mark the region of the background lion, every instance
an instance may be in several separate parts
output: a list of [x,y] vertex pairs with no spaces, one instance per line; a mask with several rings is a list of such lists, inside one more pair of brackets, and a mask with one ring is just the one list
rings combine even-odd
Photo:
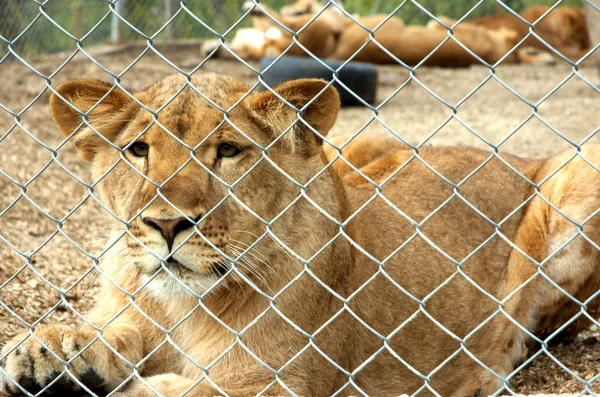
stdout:
[[[274,39],[265,44],[264,55],[279,55],[293,44],[292,37],[282,25],[293,31],[300,31],[298,39],[308,51],[318,56],[344,61],[349,59],[380,64],[397,63],[399,61],[411,66],[421,64],[432,66],[457,67],[467,66],[479,63],[480,59],[489,64],[494,64],[502,59],[506,63],[553,63],[554,60],[550,54],[539,50],[535,51],[526,46],[512,51],[519,43],[522,38],[511,26],[496,26],[489,28],[486,24],[463,22],[454,29],[454,36],[461,44],[452,39],[448,40],[448,29],[456,23],[442,17],[447,22],[447,28],[432,20],[428,26],[406,26],[399,17],[380,14],[367,16],[353,15],[354,20],[346,16],[338,6],[330,5],[326,8],[316,0],[300,0],[290,5],[282,8],[281,14],[265,6],[257,7],[252,1],[245,3],[244,10],[252,10],[254,28],[264,32],[271,30]],[[307,52],[295,45],[285,54],[307,56]],[[370,32],[374,32],[373,37],[376,42],[370,41]]]
[[[554,8],[551,12],[549,7],[535,6],[526,9],[519,15],[530,24],[535,24],[534,31],[549,45],[567,57],[578,59],[591,49],[591,42],[587,26],[587,20],[582,10],[561,6]],[[519,41],[524,39],[530,32],[530,26],[522,21],[517,16],[510,14],[502,14],[473,19],[468,22],[483,26],[490,29],[511,29],[517,33]],[[548,50],[548,46],[531,34],[525,42],[527,46]]]

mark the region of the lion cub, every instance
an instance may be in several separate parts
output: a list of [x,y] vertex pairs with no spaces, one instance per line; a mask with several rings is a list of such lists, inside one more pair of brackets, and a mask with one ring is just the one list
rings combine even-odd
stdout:
[[[502,160],[470,148],[429,148],[415,152],[372,136],[345,147],[348,164],[328,144],[326,157],[321,142],[336,120],[340,102],[336,91],[321,80],[297,80],[259,93],[230,77],[202,73],[188,81],[182,76],[169,77],[134,95],[97,80],[74,80],[59,86],[50,101],[52,115],[60,130],[74,142],[98,183],[93,191],[112,212],[115,244],[102,267],[104,283],[96,309],[85,315],[91,325],[78,330],[55,324],[15,338],[2,349],[2,391],[10,394],[36,393],[45,388],[60,396],[84,388],[96,392],[133,397],[152,396],[278,395],[325,396],[330,394],[388,396],[418,392],[448,396],[490,395],[500,389],[520,355],[526,334],[535,330],[540,318],[551,316],[568,301],[549,279],[580,300],[580,288],[597,274],[598,217],[600,176],[591,164],[600,165],[599,148],[588,147],[561,169],[568,153],[539,162],[504,155]],[[302,110],[302,121],[291,106]]]

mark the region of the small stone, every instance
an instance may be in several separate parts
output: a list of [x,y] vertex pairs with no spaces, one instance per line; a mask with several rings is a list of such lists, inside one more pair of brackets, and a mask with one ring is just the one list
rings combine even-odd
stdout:
[[36,288],[38,284],[38,281],[34,279],[29,279],[31,280],[28,280],[26,284],[31,288]]

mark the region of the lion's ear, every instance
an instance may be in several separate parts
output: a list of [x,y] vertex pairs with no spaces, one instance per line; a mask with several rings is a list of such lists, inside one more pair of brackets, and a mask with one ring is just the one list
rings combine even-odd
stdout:
[[[280,97],[299,110],[303,110],[302,119],[315,130],[325,136],[335,123],[340,107],[339,95],[333,86],[326,87],[328,82],[318,79],[301,79],[284,83],[275,87],[272,92],[266,91],[249,98],[248,107],[253,114],[273,129],[276,134],[280,134],[288,129],[298,118],[298,112],[286,104]],[[312,156],[320,152],[322,139],[298,119],[293,129],[288,132],[286,141],[290,143],[293,151],[308,156]]]
[[[138,107],[135,103],[125,92],[106,83],[97,80],[87,79],[70,80],[56,88],[57,95],[53,93],[50,99],[50,108],[53,119],[65,136],[69,136],[75,132],[71,139],[78,148],[83,159],[90,162],[98,150],[107,145],[105,138],[111,142],[124,127],[133,108]],[[87,113],[87,122],[92,125],[93,131],[82,121]]]

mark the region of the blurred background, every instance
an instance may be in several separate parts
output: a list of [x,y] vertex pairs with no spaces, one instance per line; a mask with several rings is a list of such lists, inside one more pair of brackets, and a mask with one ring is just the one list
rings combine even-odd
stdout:
[[[241,9],[244,0],[191,0],[186,2],[187,11],[180,12],[166,28],[160,30],[179,8],[180,0],[119,0],[112,4],[107,0],[48,0],[42,7],[33,1],[17,0],[0,0],[0,42],[1,56],[6,53],[7,42],[13,42],[13,49],[22,56],[52,53],[75,49],[76,43],[67,33],[79,38],[85,37],[83,47],[104,43],[146,40],[151,37],[155,40],[177,40],[217,38],[210,29],[223,34],[243,16]],[[495,14],[503,8],[494,0],[465,0],[458,2],[443,0],[418,0],[419,4],[434,14],[459,19],[476,6],[471,17]],[[391,13],[404,1],[374,0],[344,0],[343,4],[348,12],[364,15],[379,13]],[[396,14],[408,24],[424,24],[430,18],[412,2],[405,1]],[[505,4],[517,12],[533,5],[554,5],[556,0],[504,0]],[[276,9],[291,2],[287,0],[266,0],[259,2]],[[582,7],[583,0],[562,0],[561,6]],[[124,20],[119,19],[109,11],[114,6]],[[242,27],[250,26],[250,18],[246,18],[237,26]]]

